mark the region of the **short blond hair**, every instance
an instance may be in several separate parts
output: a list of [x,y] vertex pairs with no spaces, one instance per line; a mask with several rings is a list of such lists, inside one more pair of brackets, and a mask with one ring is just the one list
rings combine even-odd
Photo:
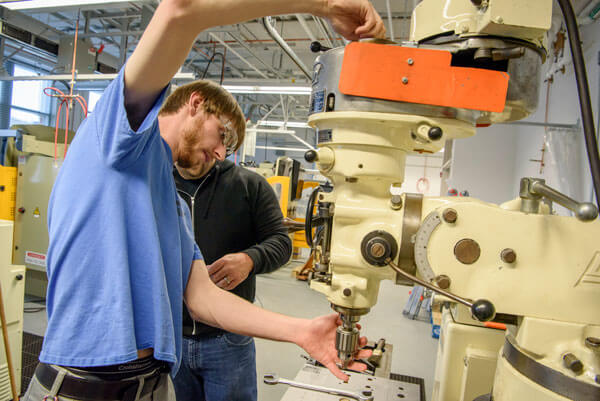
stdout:
[[189,100],[190,96],[194,93],[199,93],[204,100],[203,108],[206,113],[213,114],[219,117],[227,117],[231,122],[232,128],[237,135],[237,141],[235,150],[239,149],[244,139],[246,126],[245,118],[240,106],[234,97],[227,91],[219,85],[211,81],[205,80],[199,80],[176,88],[167,98],[164,102],[159,112],[159,115],[167,115],[177,113]]

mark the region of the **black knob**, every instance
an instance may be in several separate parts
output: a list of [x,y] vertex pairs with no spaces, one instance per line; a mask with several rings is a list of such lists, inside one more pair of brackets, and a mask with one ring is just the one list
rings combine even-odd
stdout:
[[481,299],[476,301],[472,304],[471,309],[472,316],[478,320],[483,322],[492,320],[495,316],[496,312],[494,305],[489,301],[484,299]]
[[318,158],[318,153],[314,150],[308,150],[304,155],[304,157],[306,161],[311,163],[316,161]]
[[316,41],[312,41],[310,45],[310,50],[315,53],[317,53],[323,51],[327,51],[331,49],[331,48],[323,46],[320,42]]
[[436,141],[442,138],[443,134],[443,132],[441,128],[439,127],[431,127],[428,132],[428,136],[430,140]]
[[5,190],[5,186],[4,185],[0,185],[0,192],[6,191]]
[[482,0],[471,0],[472,4],[478,7],[480,7],[482,3]]
[[20,281],[25,277],[21,274],[17,274],[15,277],[15,279],[18,281]]

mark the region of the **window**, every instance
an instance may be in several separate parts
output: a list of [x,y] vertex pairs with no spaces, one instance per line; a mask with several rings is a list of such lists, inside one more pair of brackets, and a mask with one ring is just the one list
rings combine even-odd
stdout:
[[[42,91],[49,85],[48,81],[13,81],[12,88],[12,97],[10,119],[10,125],[19,124],[40,124],[49,125],[49,115],[50,97],[46,96]],[[38,74],[32,69],[21,65],[15,64],[13,70],[13,76],[34,76]]]
[[103,92],[97,91],[91,91],[89,92],[88,107],[88,113],[91,113],[94,109],[97,102],[100,98],[101,97]]

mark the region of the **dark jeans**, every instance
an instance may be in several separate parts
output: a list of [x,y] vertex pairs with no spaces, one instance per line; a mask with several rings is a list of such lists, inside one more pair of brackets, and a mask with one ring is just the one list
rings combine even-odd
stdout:
[[216,336],[197,339],[183,338],[183,353],[181,367],[174,379],[174,383],[177,401],[257,401],[257,388],[255,347],[253,338],[231,333],[225,333]]

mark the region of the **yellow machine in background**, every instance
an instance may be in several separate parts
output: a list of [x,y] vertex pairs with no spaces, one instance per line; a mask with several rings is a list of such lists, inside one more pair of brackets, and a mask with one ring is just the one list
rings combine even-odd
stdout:
[[[319,186],[319,183],[315,181],[306,181],[299,178],[301,172],[300,163],[288,157],[279,157],[275,166],[275,175],[268,177],[267,180],[274,190],[278,199],[283,216],[300,223],[304,223],[306,202],[308,195],[314,188]],[[301,258],[300,249],[308,249],[311,247],[307,243],[305,237],[305,232],[296,230],[292,233],[293,259]]]
[[[552,0],[516,1],[422,0],[413,12],[410,42],[404,45],[382,42],[355,43],[325,52],[315,60],[309,124],[318,130],[318,149],[305,154],[335,186],[331,193],[315,193],[318,213],[310,223],[322,225],[324,234],[315,240],[316,264],[310,287],[326,295],[344,323],[338,328],[336,347],[344,365],[355,353],[359,336],[357,322],[377,302],[380,280],[388,279],[400,284],[418,283],[438,293],[452,305],[444,311],[433,399],[442,401],[579,400],[600,400],[600,242],[600,224],[594,204],[580,204],[547,186],[541,179],[523,178],[518,199],[500,206],[469,198],[424,197],[418,194],[390,195],[390,187],[402,186],[406,154],[439,151],[446,140],[473,136],[476,126],[523,119],[537,108],[541,67],[546,58],[545,33],[551,26]],[[545,197],[574,211],[575,217],[554,216],[540,201]],[[506,325],[506,332],[495,329]]]

